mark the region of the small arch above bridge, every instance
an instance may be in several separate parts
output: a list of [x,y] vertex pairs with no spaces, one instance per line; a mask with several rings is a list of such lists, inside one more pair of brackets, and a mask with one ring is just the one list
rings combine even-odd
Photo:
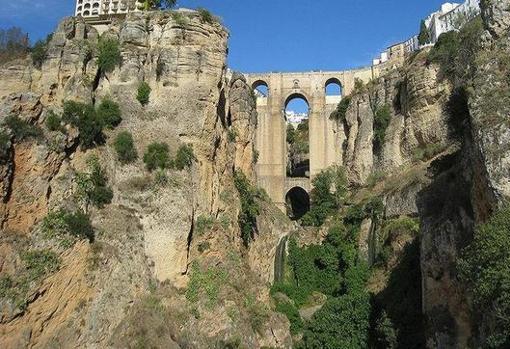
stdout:
[[327,80],[324,87],[325,91],[326,100],[326,104],[337,104],[341,101],[342,95],[342,84],[338,78],[332,77]]

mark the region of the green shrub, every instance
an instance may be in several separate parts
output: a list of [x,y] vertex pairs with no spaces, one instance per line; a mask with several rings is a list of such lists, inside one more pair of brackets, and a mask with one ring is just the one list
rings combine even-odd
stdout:
[[171,166],[171,161],[169,153],[169,146],[165,143],[157,143],[157,142],[149,145],[147,150],[144,155],[143,160],[148,170],[152,171],[156,169],[165,169]]
[[510,210],[508,206],[493,214],[488,222],[477,227],[471,244],[463,250],[462,254],[458,261],[458,268],[462,280],[468,284],[468,289],[472,296],[474,312],[482,312],[492,320],[478,324],[485,335],[487,339],[483,347],[494,348],[506,348],[510,346],[510,288]]
[[259,302],[252,296],[248,296],[245,301],[245,306],[247,310],[250,323],[253,330],[259,334],[263,334],[263,328],[266,323],[269,319],[269,315],[267,307],[263,303]]
[[299,333],[303,330],[304,325],[298,310],[295,305],[290,302],[278,301],[276,305],[276,311],[286,315],[291,325],[290,330],[291,334],[295,335]]
[[181,13],[179,12],[172,12],[172,18],[176,23],[179,27],[183,28],[183,29],[187,27],[188,23],[188,18]]
[[103,208],[107,204],[111,203],[113,196],[113,191],[108,186],[106,174],[101,167],[97,157],[93,157],[89,159],[89,173],[77,173],[78,195],[86,205],[91,204],[99,208]]
[[195,303],[202,299],[205,299],[207,307],[212,308],[217,305],[221,288],[227,282],[228,273],[222,268],[218,266],[211,266],[204,271],[197,262],[193,262],[191,269],[191,274],[186,293],[186,298],[190,303]]
[[15,140],[20,142],[25,140],[34,138],[36,139],[42,137],[42,131],[39,127],[19,118],[17,115],[12,115],[5,118],[4,122],[6,127],[10,129],[13,135]]
[[67,235],[81,239],[87,239],[91,242],[93,242],[95,237],[95,231],[91,224],[89,216],[81,212],[72,212],[64,210],[50,212],[44,219],[42,225],[42,231],[45,237],[52,239],[55,238],[64,241]]
[[335,111],[331,114],[331,118],[338,121],[343,122],[345,121],[346,117],[346,113],[350,105],[352,98],[349,96],[347,96],[342,98]]
[[58,115],[52,111],[49,111],[47,114],[45,123],[48,130],[53,131],[63,131],[63,128],[61,124],[62,122],[62,118]]
[[149,103],[150,99],[151,89],[147,82],[141,82],[139,86],[138,85],[137,95],[137,99],[143,107]]
[[228,130],[227,137],[229,142],[235,142],[238,136],[238,134],[236,130],[232,128]]
[[214,227],[215,220],[213,217],[206,215],[202,215],[198,216],[196,221],[195,224],[195,230],[197,234],[197,235],[201,235],[205,232],[210,230]]
[[366,181],[366,183],[365,185],[369,188],[374,188],[376,184],[377,184],[382,181],[386,178],[386,173],[382,171],[373,171],[375,172],[371,172]]
[[375,326],[375,333],[373,334],[375,338],[377,348],[396,349],[398,346],[397,333],[392,322],[385,311],[383,310],[382,314],[377,318]]
[[424,45],[430,43],[431,39],[431,34],[424,20],[422,20],[420,24],[420,32],[418,36],[418,39],[419,45]]
[[158,169],[155,174],[154,177],[154,186],[157,187],[165,187],[169,182],[169,178],[165,170],[159,169]]
[[39,279],[44,276],[52,273],[56,271],[60,268],[61,260],[55,252],[48,250],[33,250],[22,254],[21,257],[27,271],[30,280],[35,280]]
[[439,144],[433,143],[435,144],[428,144],[422,147],[421,147],[414,149],[413,154],[413,160],[416,161],[427,161],[429,160],[442,151],[445,147],[440,144]]
[[31,56],[33,64],[37,69],[41,69],[43,63],[47,57],[47,55],[48,45],[52,37],[51,33],[45,40],[38,40],[34,45],[31,50]]
[[204,8],[198,8],[197,10],[201,21],[205,23],[212,24],[216,22],[217,20],[217,19],[211,12]]
[[238,222],[241,229],[241,236],[245,246],[247,247],[254,237],[257,229],[256,219],[260,211],[260,207],[256,200],[257,193],[248,180],[244,173],[237,171],[234,174],[234,183],[239,195],[241,202],[241,212],[239,213]]
[[102,124],[107,128],[112,129],[120,124],[122,120],[121,113],[119,105],[108,98],[102,100],[97,109],[98,118],[102,120]]
[[116,151],[119,160],[122,164],[126,164],[134,162],[138,157],[136,149],[134,145],[134,141],[131,133],[127,131],[122,131],[116,136],[114,143],[114,147]]
[[109,38],[102,38],[99,40],[98,49],[99,53],[98,58],[98,65],[102,72],[110,72],[114,70],[116,66],[121,63],[121,54],[120,47],[119,43],[117,39]]
[[391,109],[389,105],[384,105],[376,108],[374,115],[374,126],[373,124],[374,131],[374,135],[373,144],[375,149],[378,150],[382,149],[382,147],[385,141],[386,131],[391,119]]
[[104,141],[103,126],[104,128],[103,120],[98,115],[96,111],[92,105],[71,101],[66,101],[64,104],[64,109],[62,119],[64,122],[70,124],[78,129],[80,142],[85,149],[94,147],[95,145],[102,144]]
[[178,150],[175,158],[174,165],[178,170],[182,170],[186,168],[190,168],[196,159],[194,155],[193,149],[191,145],[181,145]]
[[0,163],[3,163],[7,158],[11,147],[11,143],[9,135],[2,130],[0,128]]
[[477,17],[470,21],[459,31],[452,31],[441,34],[433,48],[429,53],[428,62],[439,64],[442,75],[447,78],[457,86],[466,84],[472,77],[476,66],[475,62],[476,54],[481,46],[481,38],[484,30],[483,23],[480,17]]
[[3,276],[1,277],[0,278],[0,298],[10,298],[11,289],[13,288],[14,284],[12,278],[9,276]]

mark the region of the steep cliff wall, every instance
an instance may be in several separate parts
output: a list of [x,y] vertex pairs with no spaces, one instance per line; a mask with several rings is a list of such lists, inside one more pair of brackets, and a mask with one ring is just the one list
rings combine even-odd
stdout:
[[[488,219],[493,211],[504,204],[509,197],[508,116],[508,22],[508,1],[482,1],[482,14],[485,32],[479,34],[481,46],[473,57],[461,87],[444,76],[440,66],[427,61],[428,51],[422,51],[408,60],[403,68],[389,73],[366,86],[358,88],[351,101],[344,120],[340,120],[339,127],[346,135],[344,162],[351,184],[356,188],[362,187],[355,196],[355,200],[364,200],[368,197],[380,196],[385,203],[384,222],[403,216],[416,217],[420,220],[419,249],[415,251],[420,262],[422,300],[419,305],[424,313],[427,348],[450,348],[469,347],[483,342],[484,333],[492,315],[470,307],[466,286],[460,280],[457,269],[457,260],[462,250],[472,239],[474,227]],[[399,268],[390,262],[390,270],[384,270],[387,285],[375,276],[372,286],[376,292],[380,292],[383,303],[388,302],[384,297],[384,287],[391,287],[391,278]],[[380,115],[381,106],[387,106],[390,116],[385,131],[384,143],[378,147],[376,140],[380,125],[375,121]],[[361,246],[367,250],[369,227],[361,235]],[[396,254],[402,247],[395,248],[390,240],[386,240],[387,247]],[[466,64],[463,60],[456,65]],[[405,238],[400,243],[406,244]]]
[[[60,268],[45,280],[30,283],[21,308],[8,294],[1,294],[0,341],[10,348],[27,347],[127,347],[125,341],[145,341],[151,345],[208,347],[220,342],[238,341],[250,347],[270,346],[289,347],[290,339],[287,319],[271,311],[266,283],[271,277],[273,259],[263,246],[271,246],[273,257],[279,239],[290,226],[287,218],[261,214],[258,219],[260,227],[252,247],[247,250],[242,245],[237,221],[241,206],[233,179],[234,171],[241,171],[253,181],[253,145],[257,116],[252,92],[242,75],[228,73],[225,67],[228,33],[217,21],[207,22],[196,12],[175,13],[166,11],[129,15],[125,20],[115,21],[101,37],[95,28],[78,19],[68,18],[61,22],[48,46],[48,55],[39,71],[27,61],[12,62],[0,68],[0,119],[12,114],[43,131],[37,139],[15,140],[11,135],[0,161],[1,188],[0,219],[2,231],[0,249],[7,252],[0,257],[0,274],[5,281],[23,267],[23,251],[45,248],[56,251],[62,262]],[[96,235],[94,243],[77,243],[72,247],[62,246],[41,234],[41,222],[48,213],[63,208],[76,208],[77,173],[86,170],[90,154],[98,157],[113,191],[113,202],[102,209],[89,208]],[[88,151],[78,145],[79,133],[69,125],[65,132],[50,131],[44,126],[51,110],[60,113],[64,101],[74,100],[97,104],[108,97],[120,104],[123,122],[115,129],[106,131],[106,143]],[[173,157],[181,144],[192,144],[196,160],[190,170],[167,170],[162,182],[143,168],[142,155],[151,142],[166,142]],[[192,264],[205,270],[220,269],[229,275],[229,281],[220,284],[215,304],[193,303],[183,289],[193,277]],[[119,40],[122,61],[112,72],[102,71],[98,65],[98,44],[104,37]],[[112,146],[114,137],[122,131],[130,131],[139,156],[133,164],[121,165]],[[136,100],[137,90],[142,80],[151,87],[150,102],[144,107]],[[254,325],[249,314],[256,311],[259,317]],[[265,203],[265,212],[272,212],[271,203]],[[158,327],[158,334],[148,335]]]

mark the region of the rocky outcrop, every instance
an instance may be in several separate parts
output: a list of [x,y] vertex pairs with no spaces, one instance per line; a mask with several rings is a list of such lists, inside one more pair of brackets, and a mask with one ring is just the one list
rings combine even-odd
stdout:
[[[449,138],[448,117],[445,106],[448,100],[449,86],[447,82],[439,79],[437,66],[426,64],[423,53],[401,69],[393,71],[372,82],[362,90],[354,94],[347,111],[343,127],[347,137],[343,162],[346,168],[349,179],[353,184],[362,185],[372,173],[389,173],[393,172],[403,165],[409,165],[413,160],[413,155],[416,150],[429,144],[437,144],[445,148],[454,141]],[[374,147],[374,114],[383,107],[388,107],[391,115],[390,121],[385,133],[385,140],[380,150]]]
[[486,25],[487,30],[496,38],[502,37],[506,33],[507,33],[510,26],[510,11],[508,7],[508,1],[504,0],[480,0],[480,6],[482,10],[482,16]]

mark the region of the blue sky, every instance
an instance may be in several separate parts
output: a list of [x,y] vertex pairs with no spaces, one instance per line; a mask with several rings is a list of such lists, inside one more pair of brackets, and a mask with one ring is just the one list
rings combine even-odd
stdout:
[[[438,0],[269,0],[265,1],[235,0],[180,0],[180,6],[189,8],[204,7],[221,17],[231,33],[230,43],[229,66],[233,69],[245,72],[333,70],[346,69],[370,64],[372,58],[387,46],[407,38],[418,31],[420,19],[438,8],[442,1]],[[32,40],[44,37],[55,28],[60,18],[73,13],[75,0],[0,0],[0,27],[19,26],[28,31]]]

